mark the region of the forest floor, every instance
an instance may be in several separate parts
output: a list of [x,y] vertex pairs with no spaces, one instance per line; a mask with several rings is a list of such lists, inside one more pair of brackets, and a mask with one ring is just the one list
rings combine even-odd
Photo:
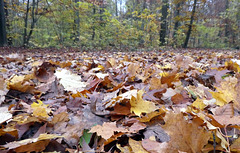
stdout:
[[240,152],[240,146],[240,73],[240,50],[184,49],[158,50],[145,52],[141,51],[132,52],[80,51],[76,49],[40,49],[0,48],[0,152],[74,152],[78,151],[89,152],[157,152],[161,153],[166,152],[171,153],[182,152]]

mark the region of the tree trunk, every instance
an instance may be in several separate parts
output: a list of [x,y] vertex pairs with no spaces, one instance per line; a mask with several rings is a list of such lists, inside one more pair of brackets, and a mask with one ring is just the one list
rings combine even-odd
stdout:
[[[229,27],[229,21],[228,16],[225,20],[225,43],[228,44],[229,44],[229,40],[228,42],[229,39],[229,33],[230,35]],[[227,12],[229,8],[229,0],[226,0],[225,7],[225,11]]]
[[96,7],[97,6],[93,5],[93,12],[94,20],[92,24],[92,31],[93,29],[92,36],[92,42],[94,40],[95,36],[95,17],[96,11]]
[[167,32],[167,23],[168,9],[169,7],[168,0],[163,0],[162,11],[161,24],[161,28],[159,33],[160,37],[160,46],[166,45],[165,44],[166,40],[165,40]]
[[30,8],[29,9],[30,1],[31,0],[27,0],[27,6],[26,15],[24,20],[25,26],[24,27],[23,42],[23,46],[26,47],[27,47],[27,34],[28,20],[28,16]]
[[6,29],[6,22],[5,17],[4,4],[4,0],[0,0],[0,45],[1,47],[6,46],[7,46],[7,38],[6,34],[7,36]]
[[[143,34],[143,35],[140,40],[139,44],[140,46],[144,46],[144,33]],[[141,29],[143,32],[144,32],[145,20],[146,19],[140,19],[142,20]],[[143,3],[142,12],[141,10],[142,14],[146,8],[146,0],[144,0]]]
[[118,16],[118,5],[117,7],[118,3],[117,0],[115,0],[115,14],[117,18]]
[[75,32],[74,37],[75,35],[74,39],[74,42],[79,42],[80,38],[79,39],[80,35],[80,30],[79,32],[80,28],[80,23],[79,8],[79,4],[80,0],[75,0],[76,5],[77,9],[76,13],[75,11],[75,17],[74,22],[75,26],[74,24],[75,28]]
[[187,48],[188,44],[188,42],[190,38],[191,33],[193,24],[195,12],[196,12],[196,8],[197,0],[194,0],[193,8],[191,16],[190,24],[188,29],[185,41],[183,45],[183,48]]
[[[27,42],[26,42],[28,47],[29,43],[29,41],[33,33],[34,28],[37,21],[36,16],[38,13],[38,6],[39,0],[37,0],[37,2],[34,0],[32,2],[32,20],[30,30],[27,37]],[[35,10],[36,8],[36,12]]]
[[180,24],[178,17],[180,16],[180,10],[182,2],[177,2],[176,5],[175,17],[174,30],[173,34],[174,44],[176,44],[176,39],[178,28]]

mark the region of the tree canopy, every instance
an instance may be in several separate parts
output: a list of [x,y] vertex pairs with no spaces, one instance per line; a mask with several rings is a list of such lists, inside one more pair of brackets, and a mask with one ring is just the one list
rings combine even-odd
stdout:
[[154,48],[159,46],[188,47],[223,48],[235,48],[239,47],[240,41],[240,9],[239,0],[103,0],[99,1],[95,0],[5,0],[4,9],[6,20],[6,28],[8,44],[14,46],[37,47],[43,48],[46,47],[61,47],[66,46],[86,48],[102,48],[111,47],[131,49],[141,47]]

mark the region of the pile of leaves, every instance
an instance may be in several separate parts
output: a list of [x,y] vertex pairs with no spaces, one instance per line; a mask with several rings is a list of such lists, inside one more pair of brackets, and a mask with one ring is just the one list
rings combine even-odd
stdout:
[[174,51],[165,51],[142,52],[52,52],[42,51],[1,54],[0,59],[0,146],[1,152],[76,152],[80,151],[87,152],[147,152],[158,153],[166,152],[170,153],[183,152],[240,152],[240,93],[240,66],[239,53],[235,51],[188,50]]

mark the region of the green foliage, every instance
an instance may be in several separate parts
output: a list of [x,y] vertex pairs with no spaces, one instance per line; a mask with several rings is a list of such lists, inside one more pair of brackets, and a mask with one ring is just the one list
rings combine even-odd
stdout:
[[[110,46],[117,48],[126,48],[133,50],[140,47],[155,48],[159,46],[159,32],[161,28],[162,6],[162,1],[147,3],[145,9],[142,2],[134,0],[126,0],[124,7],[120,5],[120,0],[116,6],[116,0],[107,0],[107,4],[98,5],[83,1],[75,2],[75,0],[49,0],[47,1],[35,0],[39,2],[35,17],[37,21],[33,30],[29,43],[29,47],[61,47],[66,46],[87,48],[105,48]],[[219,15],[215,18],[208,18],[207,9],[203,0],[199,0],[197,10],[195,17],[195,21],[190,40],[189,47],[203,47],[212,48],[233,47],[240,43],[240,28],[239,24],[240,16],[240,7],[238,4],[239,0],[231,0],[228,10],[220,11]],[[166,45],[181,47],[184,42],[190,19],[192,6],[183,0],[173,0],[169,5],[167,21],[167,28]],[[26,15],[26,10],[27,4],[22,1],[8,4],[8,37],[12,39],[13,46],[23,46],[23,33],[25,28],[25,24],[24,20]],[[26,28],[27,32],[31,31],[32,15],[32,1],[30,1],[30,10],[28,16],[28,24]],[[226,38],[224,34],[225,20],[228,20],[230,34]],[[180,14],[176,16],[176,5],[181,2],[180,10]],[[174,28],[174,24],[178,21],[180,23],[176,31]],[[173,35],[174,31],[176,32],[174,37]]]
[[222,41],[219,37],[219,31],[220,31],[219,27],[215,26],[217,27],[208,27],[203,24],[199,24],[197,28],[198,29],[197,33],[198,31],[198,37],[196,38],[201,39],[202,45],[201,43],[201,47],[212,48],[222,48],[226,47],[226,44],[223,43],[223,39]]
[[84,145],[83,146],[83,142],[84,140],[86,144],[89,144],[93,134],[92,133],[88,133],[89,130],[84,129],[83,132],[83,134],[80,139],[79,144],[82,148]]

